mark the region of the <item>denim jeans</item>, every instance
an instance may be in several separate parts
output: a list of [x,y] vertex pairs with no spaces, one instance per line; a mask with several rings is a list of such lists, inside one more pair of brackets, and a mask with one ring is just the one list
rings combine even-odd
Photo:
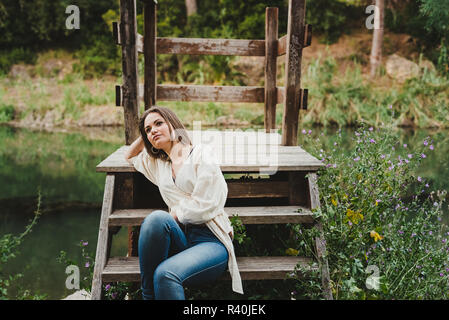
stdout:
[[161,210],[156,210],[146,217],[141,226],[138,245],[138,249],[141,277],[142,296],[144,300],[156,299],[161,300],[184,300],[184,286],[195,286],[209,283],[214,281],[226,270],[228,261],[228,253],[226,248],[207,227],[189,225],[185,233],[168,212]]

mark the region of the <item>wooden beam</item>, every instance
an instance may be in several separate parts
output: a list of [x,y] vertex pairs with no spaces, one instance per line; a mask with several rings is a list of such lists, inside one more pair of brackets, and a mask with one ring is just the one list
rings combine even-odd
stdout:
[[287,43],[286,38],[287,40],[287,35],[282,36],[284,37],[279,38],[278,43],[278,56],[281,56],[286,54],[286,49]]
[[138,136],[138,99],[139,95],[138,74],[138,56],[136,42],[137,29],[136,12],[136,0],[120,0],[120,14],[121,18],[120,35],[121,40],[126,39],[126,41],[122,41],[122,64],[123,84],[121,88],[122,101],[124,108],[125,140],[127,145],[131,144]]
[[157,53],[156,49],[157,23],[157,5],[152,1],[144,3],[144,30],[145,34],[143,46],[144,50],[144,106],[145,110],[149,109],[151,106],[156,105],[157,87],[157,61],[156,57]]
[[114,196],[115,176],[111,174],[107,174],[105,184],[104,194],[101,214],[98,237],[94,270],[92,286],[92,300],[100,300],[102,293],[102,273],[107,261],[110,241],[109,226],[109,217],[112,213]]
[[277,93],[276,87],[277,55],[278,22],[278,8],[266,8],[265,33],[265,90],[264,113],[264,121],[266,132],[270,132],[270,129],[275,129],[276,125],[276,115]]
[[305,39],[304,46],[305,47],[307,47],[311,45],[312,41],[312,25],[307,24],[305,27],[305,34],[304,41]]
[[304,22],[305,18],[306,0],[289,0],[287,38],[285,73],[285,85],[284,108],[282,127],[282,145],[297,145],[298,121],[300,107],[301,79],[301,68],[302,50],[304,46],[305,27]]

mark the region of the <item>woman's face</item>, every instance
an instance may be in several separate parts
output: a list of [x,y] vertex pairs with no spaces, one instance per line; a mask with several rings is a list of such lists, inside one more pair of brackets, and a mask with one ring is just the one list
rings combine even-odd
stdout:
[[169,125],[159,113],[155,112],[151,112],[146,116],[144,123],[144,129],[148,139],[153,146],[157,149],[165,149],[170,145],[171,141],[171,137],[169,129]]

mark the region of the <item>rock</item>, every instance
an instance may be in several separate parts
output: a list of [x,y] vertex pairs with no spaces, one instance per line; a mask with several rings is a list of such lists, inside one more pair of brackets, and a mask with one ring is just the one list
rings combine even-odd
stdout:
[[12,66],[8,75],[9,78],[16,79],[18,78],[23,79],[30,79],[29,69],[30,68],[22,64],[17,64]]
[[420,72],[419,66],[415,63],[398,55],[394,54],[389,56],[386,63],[386,71],[388,75],[392,78],[397,80],[402,83],[409,79],[419,76]]
[[425,68],[426,69],[429,71],[436,71],[435,65],[430,61],[426,59],[422,59],[420,63],[419,62],[419,66],[422,72]]
[[84,290],[84,289],[82,290],[76,291],[76,292],[70,295],[63,299],[61,300],[91,300],[91,294]]

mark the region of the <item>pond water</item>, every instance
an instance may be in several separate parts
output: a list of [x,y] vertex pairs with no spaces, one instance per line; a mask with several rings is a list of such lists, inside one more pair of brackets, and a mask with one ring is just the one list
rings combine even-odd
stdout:
[[[48,299],[60,299],[74,292],[65,287],[66,276],[65,266],[57,262],[56,258],[61,250],[66,251],[69,259],[82,263],[79,245],[81,239],[88,242],[87,250],[95,257],[95,254],[105,177],[105,173],[96,173],[95,166],[124,143],[123,129],[85,129],[81,132],[64,132],[54,133],[0,126],[0,236],[7,233],[18,234],[24,231],[37,207],[38,194],[40,193],[42,214],[32,231],[24,240],[16,258],[10,260],[5,267],[5,272],[14,274],[21,273],[25,276],[16,283],[36,294],[46,294]],[[430,182],[432,190],[449,189],[449,147],[447,131],[411,130],[398,130],[400,144],[406,143],[411,150],[420,145],[428,135],[434,140],[435,151],[430,152],[417,173]],[[111,255],[127,255],[127,229],[123,228],[114,238]],[[333,144],[338,129],[312,129],[312,135],[324,139],[329,146]],[[354,146],[354,130],[350,128],[342,129],[343,145],[340,146],[343,153]],[[301,145],[301,134],[298,141]],[[11,292],[15,290],[13,285]]]

